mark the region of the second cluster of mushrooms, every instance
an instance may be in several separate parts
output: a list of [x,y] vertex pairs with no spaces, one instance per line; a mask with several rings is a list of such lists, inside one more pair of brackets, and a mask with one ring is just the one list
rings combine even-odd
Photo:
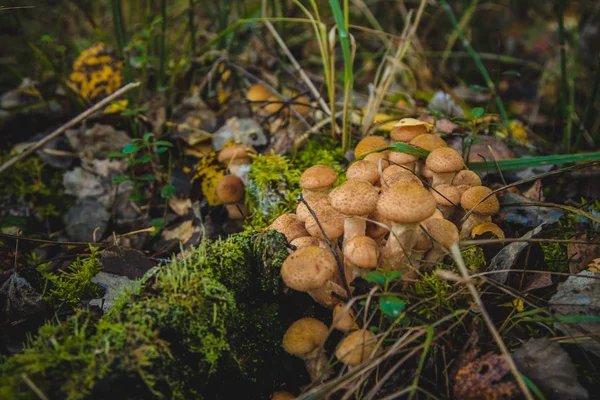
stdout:
[[[386,150],[391,143],[383,137],[371,136],[363,138],[354,149],[356,160],[348,167],[344,183],[332,189],[339,177],[333,169],[324,165],[315,165],[303,172],[300,181],[303,197],[294,214],[283,214],[273,222],[272,228],[284,234],[294,250],[284,262],[281,271],[283,280],[290,289],[309,293],[317,303],[334,310],[334,327],[350,333],[338,344],[336,355],[341,362],[352,365],[376,354],[376,341],[373,333],[358,326],[344,300],[351,297],[349,282],[373,269],[401,271],[404,279],[416,277],[419,270],[431,268],[444,257],[449,247],[460,239],[488,231],[501,238],[503,233],[490,219],[499,209],[498,200],[489,188],[483,186],[478,175],[466,168],[462,156],[440,137],[431,133],[432,125],[409,117],[398,122],[390,133],[392,142],[403,142],[430,152],[424,161],[411,154]],[[303,319],[293,324],[283,340],[286,351],[304,359],[313,379],[322,372],[326,361],[322,348],[328,329],[321,321]],[[304,336],[296,331],[308,324],[312,333],[325,335],[312,339],[311,346],[298,344],[296,338]]]

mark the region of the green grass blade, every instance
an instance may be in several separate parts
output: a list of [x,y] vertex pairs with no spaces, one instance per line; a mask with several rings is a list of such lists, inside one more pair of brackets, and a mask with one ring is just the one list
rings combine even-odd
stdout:
[[506,160],[502,160],[483,162],[476,162],[468,163],[468,168],[476,172],[495,172],[497,167],[504,171],[522,169],[547,165],[571,163],[600,160],[600,152],[594,152],[592,153],[584,153],[561,155],[543,156]]

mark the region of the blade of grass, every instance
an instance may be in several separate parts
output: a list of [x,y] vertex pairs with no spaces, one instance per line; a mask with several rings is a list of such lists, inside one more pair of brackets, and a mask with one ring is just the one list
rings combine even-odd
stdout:
[[512,139],[512,132],[510,127],[508,115],[501,99],[497,91],[494,83],[491,79],[477,52],[473,49],[468,40],[465,36],[451,8],[446,0],[440,0],[442,7],[448,16],[455,30],[463,45],[472,58],[483,77],[489,90],[494,97],[500,114],[501,115],[505,126],[507,130],[509,139]]
[[595,152],[591,153],[585,153],[558,155],[546,156],[542,156],[526,158],[507,160],[502,160],[482,162],[476,162],[468,163],[468,168],[476,172],[484,172],[494,170],[496,167],[496,162],[499,168],[503,170],[512,170],[536,167],[547,165],[562,164],[568,163],[600,160],[600,152]]
[[[447,40],[446,46],[443,52],[442,58],[440,61],[439,69],[441,74],[445,73],[446,66],[449,55],[450,55],[458,37],[457,31],[453,31]],[[480,0],[472,0],[471,4],[467,8],[463,14],[459,23],[459,27],[463,30],[467,27],[471,20],[476,10]]]
[[[579,130],[586,130],[591,133],[592,126],[594,121],[595,113],[593,112],[596,99],[598,93],[598,89],[600,85],[600,52],[597,58],[596,70],[592,87],[590,98],[587,104],[584,112],[584,116],[582,120],[582,124]],[[592,135],[594,142],[598,142],[600,135]],[[581,133],[577,139],[581,138]]]
[[557,10],[558,8],[559,45],[560,49],[560,59],[561,77],[560,84],[561,88],[560,99],[560,105],[561,115],[564,125],[564,131],[562,139],[563,145],[563,152],[569,152],[571,143],[571,116],[568,107],[568,93],[569,91],[567,79],[567,67],[566,44],[564,22],[564,0],[559,0]]

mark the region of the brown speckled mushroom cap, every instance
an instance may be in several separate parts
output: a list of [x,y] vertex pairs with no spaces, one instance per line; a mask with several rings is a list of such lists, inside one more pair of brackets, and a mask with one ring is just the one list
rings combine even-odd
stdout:
[[360,141],[356,146],[354,152],[356,158],[358,159],[363,155],[372,151],[382,149],[388,146],[388,143],[386,139],[380,136],[367,136]]
[[378,182],[380,177],[377,165],[371,162],[367,161],[363,159],[353,162],[348,168],[346,172],[346,178],[350,180],[358,180],[365,181],[373,185]]
[[451,222],[447,220],[443,219],[429,219],[421,224],[424,228],[433,238],[437,242],[446,248],[450,248],[452,244],[453,244],[459,240],[459,233],[457,227]]
[[304,226],[304,223],[298,219],[298,218],[295,214],[288,213],[280,215],[277,219],[275,219],[271,225],[271,228],[281,233],[286,236],[287,241],[290,242],[297,238],[304,236],[309,236],[309,235]]
[[447,173],[456,172],[464,168],[464,161],[459,153],[455,150],[449,147],[441,147],[431,151],[426,160],[427,167],[434,173]]
[[379,255],[379,249],[375,240],[367,236],[356,236],[347,242],[347,243],[343,250],[343,254],[347,258],[349,262],[360,268],[370,269],[378,267],[377,266]]
[[310,213],[305,222],[305,227],[309,234],[318,238],[325,239],[319,225],[320,224],[329,240],[334,240],[342,236],[344,232],[344,216],[341,214],[327,202],[327,203],[318,202],[314,204],[313,210],[317,217],[319,223],[318,225]]
[[313,358],[323,346],[327,338],[329,330],[324,323],[314,318],[302,318],[292,323],[284,335],[282,345],[286,352],[302,359]]
[[424,220],[433,214],[436,209],[437,205],[436,201],[429,191],[420,185],[408,182],[400,182],[392,186],[381,194],[377,204],[377,208],[381,216],[399,223],[416,223]]
[[395,141],[403,142],[407,143],[415,137],[419,135],[424,134],[430,132],[433,126],[429,123],[412,118],[402,118],[399,122],[395,124],[390,133],[391,139]]
[[459,207],[461,199],[461,194],[459,190],[454,186],[446,184],[442,184],[435,187],[435,190],[431,188],[431,192],[436,201],[437,204],[441,206],[454,206]]
[[335,328],[343,332],[349,332],[353,327],[357,327],[355,320],[355,315],[354,311],[350,308],[346,309],[346,303],[341,302],[336,305],[333,310],[333,319],[332,323]]
[[256,152],[252,147],[242,144],[235,144],[230,146],[224,147],[219,153],[218,157],[218,161],[224,164],[227,164],[234,160],[238,160],[246,162],[250,162],[249,154],[255,154]]
[[245,192],[244,182],[236,175],[224,175],[218,182],[216,186],[216,195],[219,200],[224,204],[234,204],[242,200]]
[[324,285],[328,280],[332,279],[337,271],[337,264],[335,258],[330,251],[316,246],[309,246],[298,249],[286,258],[281,267],[281,275],[286,285],[291,288],[298,291],[305,292],[319,288]]
[[[485,197],[493,192],[490,188],[483,186],[475,186],[466,190],[461,197],[461,205],[466,211],[470,211],[474,207]],[[496,214],[499,210],[499,203],[496,196],[492,195],[475,208],[474,213],[486,216],[490,216]]]
[[373,211],[376,207],[378,196],[378,190],[370,184],[366,182],[358,180],[348,180],[329,193],[331,205],[339,212],[345,215],[367,215]]
[[404,182],[409,182],[417,184],[422,186],[422,183],[418,176],[411,172],[411,171],[396,165],[392,165],[385,169],[382,174],[381,185],[383,189],[384,189],[397,183]]
[[[303,197],[304,199],[312,209],[313,209],[317,203],[323,204],[329,204],[329,198],[328,193],[324,192],[313,192]],[[311,216],[306,205],[300,200],[296,209],[296,214],[299,219],[304,222]]]
[[375,239],[379,238],[383,236],[390,231],[391,223],[388,219],[383,218],[379,212],[376,207],[376,209],[373,213],[369,214],[365,232],[367,236]]
[[402,152],[391,151],[388,156],[388,159],[392,165],[396,164],[400,164],[401,165],[413,163],[419,159],[420,158],[416,156],[408,153]]
[[360,364],[371,357],[377,345],[377,340],[375,335],[373,332],[366,330],[356,330],[341,340],[336,350],[336,358],[343,363],[352,366]]
[[320,246],[323,241],[320,239],[316,237],[310,236],[302,236],[296,238],[289,242],[289,244],[295,246],[297,250],[298,249],[303,247],[314,246]]
[[300,185],[303,189],[314,190],[326,190],[334,184],[338,177],[336,172],[332,167],[325,165],[314,165],[305,170],[300,177]]
[[263,102],[267,100],[272,95],[271,91],[264,86],[260,84],[256,84],[251,86],[248,90],[246,94],[246,100],[253,102]]
[[416,137],[410,141],[410,144],[427,150],[431,151],[437,148],[443,147],[447,147],[447,143],[440,137],[436,135],[432,134],[423,134]]
[[461,186],[466,185],[472,187],[477,186],[481,186],[481,180],[479,176],[474,172],[470,170],[460,170],[455,176],[452,181],[452,185],[457,186]]

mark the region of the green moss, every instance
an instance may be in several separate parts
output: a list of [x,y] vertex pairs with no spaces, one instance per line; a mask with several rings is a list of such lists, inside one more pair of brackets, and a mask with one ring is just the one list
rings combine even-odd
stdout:
[[298,153],[294,159],[294,166],[303,171],[311,166],[319,164],[331,166],[341,176],[348,163],[338,142],[328,136],[322,135],[317,135],[312,137],[302,149]]
[[284,235],[272,229],[269,229],[259,234],[258,234],[254,242],[253,252],[257,268],[258,282],[261,290],[266,293],[274,295],[279,291],[281,284],[281,275],[280,271],[283,263],[289,254],[287,250],[287,241]]
[[73,306],[77,305],[83,297],[91,298],[98,295],[98,287],[89,280],[98,273],[102,268],[98,261],[100,253],[99,248],[90,245],[90,257],[83,259],[78,258],[75,262],[71,264],[67,270],[57,273],[45,271],[47,264],[41,264],[38,268],[38,270],[46,281],[43,296],[44,300],[48,301],[55,306],[59,306],[66,304]]

